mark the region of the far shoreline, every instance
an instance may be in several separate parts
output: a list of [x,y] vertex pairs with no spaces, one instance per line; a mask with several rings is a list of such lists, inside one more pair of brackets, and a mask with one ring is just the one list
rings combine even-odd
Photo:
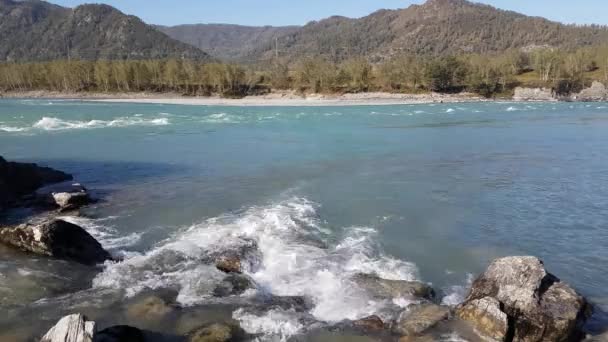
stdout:
[[328,95],[324,94],[316,94],[302,95],[291,92],[274,92],[264,95],[251,96],[235,99],[212,96],[207,97],[185,96],[175,93],[95,93],[83,92],[71,93],[40,91],[16,92],[0,93],[0,98],[11,99],[30,99],[69,100],[111,103],[129,103],[179,105],[204,106],[249,106],[254,107],[277,106],[294,107],[307,106],[311,107],[320,106],[361,106],[435,104],[492,102],[509,102],[515,100],[508,98],[489,99],[470,93],[446,94],[433,93],[417,94],[405,94],[377,92]]

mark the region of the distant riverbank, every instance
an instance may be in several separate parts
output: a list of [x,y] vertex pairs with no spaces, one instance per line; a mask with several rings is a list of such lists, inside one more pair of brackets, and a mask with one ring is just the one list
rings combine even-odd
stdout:
[[386,105],[409,104],[444,103],[483,102],[492,100],[468,93],[448,94],[429,93],[425,94],[401,94],[378,92],[328,95],[324,94],[315,94],[303,95],[292,92],[274,92],[266,95],[252,96],[236,99],[224,98],[217,96],[203,97],[185,96],[175,93],[93,93],[83,92],[71,93],[40,91],[29,91],[25,92],[10,92],[0,94],[1,97],[10,98],[25,98],[74,99],[105,102],[163,104],[200,105],[237,106],[340,106],[363,105]]

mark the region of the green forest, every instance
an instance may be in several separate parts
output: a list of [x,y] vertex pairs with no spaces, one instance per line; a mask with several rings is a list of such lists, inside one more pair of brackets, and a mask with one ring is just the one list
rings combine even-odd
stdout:
[[273,90],[293,90],[303,94],[310,93],[338,94],[377,91],[400,93],[420,93],[429,92],[452,93],[467,91],[487,97],[509,96],[515,87],[520,86],[552,88],[558,96],[577,92],[594,81],[608,82],[608,47],[591,47],[566,52],[558,49],[539,48],[529,52],[513,50],[496,55],[471,54],[454,56],[432,57],[413,55],[403,55],[378,63],[371,63],[363,58],[356,58],[337,63],[321,57],[311,57],[288,63],[279,58],[263,64],[235,64],[215,62],[199,62],[183,59],[149,60],[96,61],[62,60],[47,62],[15,63],[0,63],[0,92],[40,90],[63,92],[159,92],[170,92],[188,96],[219,95],[225,97],[238,97],[267,93]]

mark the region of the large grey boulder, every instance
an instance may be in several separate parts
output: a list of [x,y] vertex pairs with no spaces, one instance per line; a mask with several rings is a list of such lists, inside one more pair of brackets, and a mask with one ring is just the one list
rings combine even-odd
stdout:
[[31,253],[52,257],[71,260],[88,265],[94,265],[112,259],[110,254],[102,247],[100,243],[82,228],[78,226],[59,219],[52,219],[52,220],[37,224],[24,224],[14,227],[0,228],[0,242]]
[[429,285],[419,282],[413,281],[389,280],[380,278],[374,275],[366,274],[357,274],[351,278],[359,287],[369,292],[373,296],[386,299],[401,298],[415,298],[432,299],[435,295],[434,290]]
[[86,317],[80,314],[74,314],[72,315],[66,316],[59,320],[57,324],[54,326],[42,337],[41,342],[92,342],[96,331],[95,322],[87,320]]
[[[515,340],[520,341],[574,341],[582,339],[581,328],[591,312],[586,300],[570,287],[545,270],[543,263],[535,256],[505,257],[494,261],[488,268],[474,283],[466,300],[457,310],[457,315],[462,319],[471,323],[481,333],[491,331],[491,339],[501,341]],[[508,327],[503,336],[497,331],[503,331],[504,316],[497,312],[497,308],[507,316]],[[495,329],[480,329],[480,327],[494,325]]]

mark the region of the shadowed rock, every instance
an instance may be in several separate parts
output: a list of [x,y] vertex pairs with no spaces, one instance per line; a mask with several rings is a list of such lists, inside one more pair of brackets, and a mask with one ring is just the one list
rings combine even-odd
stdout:
[[370,316],[365,318],[354,321],[353,322],[353,326],[364,331],[381,331],[385,329],[385,325],[383,321],[379,317],[374,315],[375,316]]
[[95,334],[93,342],[144,342],[145,340],[144,333],[140,329],[129,326],[114,326],[103,330]]
[[250,278],[246,276],[238,274],[230,274],[221,282],[216,287],[213,292],[214,297],[225,297],[239,295],[243,293],[248,289],[254,287],[254,285]]
[[46,186],[36,191],[36,196],[39,202],[52,206],[58,207],[60,211],[65,211],[74,210],[91,203],[90,195],[85,187],[78,183],[68,182]]
[[0,242],[31,253],[52,257],[71,260],[88,265],[94,265],[111,259],[111,255],[102,247],[100,243],[82,228],[76,225],[58,219],[54,219],[40,224],[24,224],[14,227],[0,228]]
[[8,162],[0,156],[0,210],[15,205],[22,196],[32,193],[44,185],[56,183],[65,181],[72,180],[72,175],[46,167],[41,167],[36,164],[30,163],[24,163]]
[[[574,290],[546,271],[542,262],[536,257],[509,257],[495,260],[482,275],[475,281],[465,302],[456,311],[460,318],[471,323],[481,334],[485,329],[487,336],[496,340],[515,341],[576,341],[582,338],[581,328],[590,314],[590,309],[585,299]],[[508,328],[504,329],[504,316],[498,312],[497,308],[507,316]]]

